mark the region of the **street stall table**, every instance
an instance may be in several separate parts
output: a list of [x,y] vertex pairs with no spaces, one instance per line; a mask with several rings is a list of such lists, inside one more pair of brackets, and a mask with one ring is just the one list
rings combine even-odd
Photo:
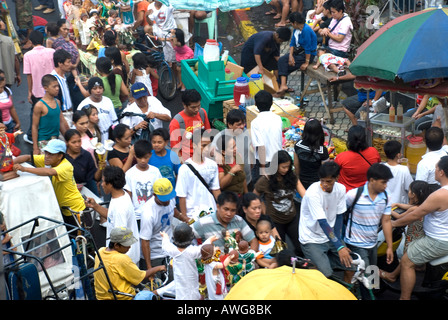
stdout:
[[[302,105],[304,97],[308,94],[315,93],[319,92],[320,94],[329,119],[331,124],[334,124],[335,120],[334,121],[333,113],[343,111],[343,107],[335,108],[333,106],[333,99],[336,100],[339,93],[338,86],[344,82],[353,81],[351,80],[346,80],[330,81],[330,79],[337,76],[334,72],[327,71],[321,66],[315,70],[312,65],[308,65],[307,69],[301,72],[301,88],[300,105]],[[316,81],[318,88],[309,90],[312,81]],[[309,80],[304,88],[304,83],[305,75],[309,76]],[[349,69],[345,71],[349,74]],[[326,96],[328,100],[328,104],[326,101]]]
[[[0,210],[4,215],[7,228],[10,229],[36,217],[40,216],[54,220],[64,222],[51,181],[48,177],[40,176],[34,174],[18,171],[19,177],[6,181],[0,182]],[[71,247],[62,250],[57,260],[53,257],[49,257],[48,263],[51,263],[46,270],[51,279],[53,284],[57,286],[64,284],[72,278],[72,256]],[[70,241],[68,236],[60,236],[67,232],[64,224],[48,233],[44,232],[54,226],[52,223],[46,220],[42,220],[34,232],[41,233],[45,239],[37,239],[32,241],[31,246],[37,247],[33,254],[43,254],[45,248],[39,248],[39,244],[48,240],[48,237],[57,238],[53,243],[61,248],[68,245]],[[13,245],[26,241],[31,231],[31,226],[28,225],[14,230],[11,235]],[[40,270],[39,275],[42,292],[44,296],[50,289],[46,276]],[[18,252],[25,252],[25,248],[17,247]],[[31,166],[24,162],[23,166]]]

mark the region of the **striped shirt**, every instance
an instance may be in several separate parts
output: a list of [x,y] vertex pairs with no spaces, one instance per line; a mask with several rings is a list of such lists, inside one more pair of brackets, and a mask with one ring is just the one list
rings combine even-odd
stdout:
[[[345,243],[362,248],[373,248],[377,243],[378,229],[382,216],[391,214],[391,204],[385,192],[378,194],[374,200],[371,199],[368,190],[368,182],[366,182],[361,195],[354,207],[352,217],[353,222],[348,221],[344,239]],[[349,190],[346,196],[347,206],[348,208],[352,204],[356,195],[357,188]],[[350,225],[351,223],[351,236],[349,236],[349,231]]]
[[218,221],[216,212],[210,214],[199,219],[199,220],[192,224],[192,228],[196,239],[200,239],[204,242],[209,238],[214,235],[218,237],[218,238],[213,244],[218,247],[223,251],[225,245],[222,234],[222,230],[226,229],[232,234],[237,231],[241,232],[243,239],[249,242],[255,238],[255,235],[253,231],[244,220],[236,214],[229,224],[225,227]]

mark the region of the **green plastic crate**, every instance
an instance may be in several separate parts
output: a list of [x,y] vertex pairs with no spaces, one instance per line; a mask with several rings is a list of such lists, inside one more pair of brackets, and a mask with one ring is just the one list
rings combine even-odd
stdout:
[[[223,119],[223,101],[229,100],[233,99],[233,91],[236,80],[225,80],[224,64],[220,61],[216,61],[205,64],[202,55],[196,59],[181,60],[182,81],[187,89],[196,89],[202,96],[201,105],[206,111],[211,121],[215,119]],[[191,68],[195,66],[198,62],[198,77]],[[235,63],[235,61],[229,56],[229,61]]]

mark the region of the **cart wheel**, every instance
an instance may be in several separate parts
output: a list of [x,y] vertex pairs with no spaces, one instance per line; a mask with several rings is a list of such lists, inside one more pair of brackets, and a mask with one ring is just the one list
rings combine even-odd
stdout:
[[177,87],[177,81],[175,75],[173,71],[168,65],[164,64],[160,67],[159,72],[159,84],[160,84],[158,89],[162,97],[167,100],[172,100],[174,97],[176,93]]

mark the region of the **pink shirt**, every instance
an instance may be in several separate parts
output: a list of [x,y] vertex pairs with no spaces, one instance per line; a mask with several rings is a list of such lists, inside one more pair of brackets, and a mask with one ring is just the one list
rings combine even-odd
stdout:
[[189,47],[186,45],[185,45],[181,47],[174,46],[173,48],[176,53],[176,58],[177,62],[180,62],[182,60],[189,59],[193,59],[194,55],[194,51]]
[[51,48],[47,48],[43,46],[36,46],[30,51],[24,54],[23,63],[23,74],[31,74],[33,81],[32,90],[32,94],[37,98],[41,98],[44,96],[45,92],[41,84],[41,80],[44,75],[51,73],[54,68],[53,55],[55,50]]
[[[335,41],[330,38],[328,44],[331,49],[339,50],[340,51],[347,52],[349,48],[352,37],[352,33],[353,27],[350,17],[345,14],[336,27],[331,33],[336,35],[341,34],[345,35],[344,39],[340,42]],[[331,30],[334,26],[338,20],[332,19],[332,20],[328,28]]]

